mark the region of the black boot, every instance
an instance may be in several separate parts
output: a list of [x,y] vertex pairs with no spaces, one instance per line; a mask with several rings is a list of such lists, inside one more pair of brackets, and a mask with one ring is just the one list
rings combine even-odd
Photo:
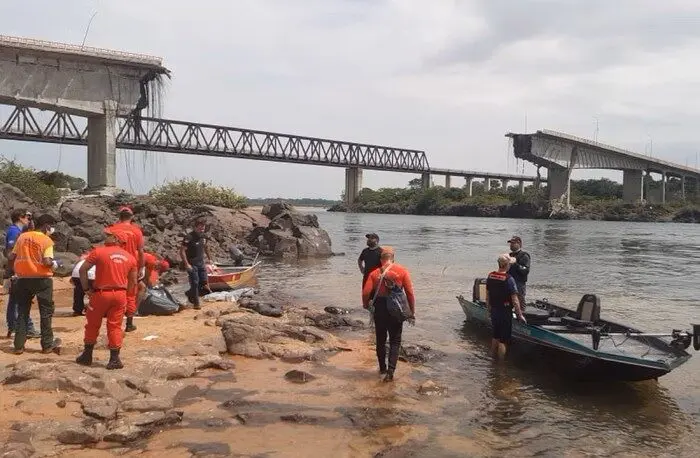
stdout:
[[83,352],[76,358],[76,362],[81,365],[88,366],[92,365],[93,359],[93,354],[94,344],[85,344]]
[[118,349],[116,350],[110,350],[110,359],[107,365],[106,364],[106,369],[110,370],[119,369],[123,368],[123,365],[121,361],[119,356],[120,350]]
[[389,370],[386,375],[382,382],[384,382],[388,383],[389,382],[393,382],[394,378],[394,372],[391,370]]
[[131,332],[136,330],[137,329],[133,324],[133,317],[127,317],[126,321],[126,325],[125,332]]

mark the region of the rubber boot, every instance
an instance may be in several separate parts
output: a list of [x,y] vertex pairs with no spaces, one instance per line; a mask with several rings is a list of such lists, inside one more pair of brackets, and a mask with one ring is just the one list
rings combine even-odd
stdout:
[[111,370],[124,368],[119,356],[120,352],[119,348],[116,350],[110,350],[110,358],[108,364],[106,365],[106,369]]
[[393,382],[394,378],[394,372],[390,370],[389,370],[383,380],[385,383]]
[[86,366],[90,366],[93,361],[93,354],[94,344],[85,344],[84,350],[76,359],[76,363]]
[[127,317],[126,322],[125,332],[131,332],[136,330],[137,329],[133,324],[133,317]]

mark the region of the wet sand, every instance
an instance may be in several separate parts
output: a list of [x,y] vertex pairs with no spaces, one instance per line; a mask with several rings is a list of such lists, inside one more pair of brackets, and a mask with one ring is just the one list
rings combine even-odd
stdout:
[[[394,383],[384,384],[377,372],[373,344],[369,329],[342,335],[347,350],[331,356],[326,361],[289,363],[274,359],[257,360],[240,357],[229,357],[237,367],[227,371],[207,369],[190,378],[185,389],[173,382],[173,389],[179,390],[175,399],[175,408],[184,412],[182,422],[128,446],[100,442],[93,446],[68,446],[45,440],[38,442],[18,424],[48,419],[63,421],[82,417],[80,404],[69,401],[63,408],[56,405],[67,398],[64,392],[16,391],[5,385],[0,385],[0,443],[16,442],[32,444],[39,456],[98,457],[102,456],[183,457],[195,456],[348,457],[370,457],[386,451],[388,456],[408,456],[399,447],[424,441],[430,432],[427,426],[444,407],[446,396],[423,396],[416,389],[429,377],[420,366],[400,362]],[[205,304],[202,311],[185,310],[171,317],[137,317],[135,323],[138,329],[126,335],[121,357],[128,373],[130,362],[148,355],[157,355],[175,347],[211,345],[223,353],[225,347],[220,328],[205,324],[203,313],[210,309],[230,307],[230,303]],[[59,361],[66,365],[75,365],[74,359],[82,349],[83,317],[71,317],[72,286],[64,279],[56,279],[54,331],[64,342],[61,356],[40,354],[38,339],[29,340],[24,355],[12,355],[12,341],[7,339],[0,340],[0,368],[24,360]],[[440,442],[444,452],[458,456],[468,451],[472,456],[487,453],[469,439],[462,437],[443,437]],[[109,357],[103,327],[95,353],[97,367],[103,367]],[[308,372],[317,378],[309,382],[300,384],[287,381],[284,374],[293,369]],[[145,337],[154,335],[158,338],[144,341]]]

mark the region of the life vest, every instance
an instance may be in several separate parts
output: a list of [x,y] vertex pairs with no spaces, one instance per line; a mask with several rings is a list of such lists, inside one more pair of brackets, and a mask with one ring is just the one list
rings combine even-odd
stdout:
[[21,278],[30,278],[53,277],[53,272],[51,266],[47,266],[43,264],[44,253],[55,244],[48,235],[38,231],[30,231],[21,234],[18,238],[13,250],[15,254],[14,267],[14,271],[17,276]]
[[486,287],[488,292],[489,302],[491,306],[504,307],[511,307],[511,294],[509,293],[507,281],[510,276],[509,274],[495,271],[489,274],[486,281]]

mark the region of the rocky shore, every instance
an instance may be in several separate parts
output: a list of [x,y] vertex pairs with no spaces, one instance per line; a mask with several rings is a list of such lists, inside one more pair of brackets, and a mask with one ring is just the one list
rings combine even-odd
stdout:
[[[202,311],[185,308],[171,317],[136,317],[137,330],[126,335],[122,353],[125,368],[114,372],[104,369],[108,356],[104,328],[96,346],[93,366],[86,368],[74,362],[82,348],[84,317],[72,317],[72,287],[67,277],[54,279],[56,311],[53,322],[55,334],[63,340],[61,355],[42,355],[37,340],[29,340],[24,355],[14,355],[10,339],[0,339],[0,456],[4,457],[199,456],[297,456],[302,445],[306,456],[397,456],[412,441],[426,437],[422,423],[437,415],[435,398],[444,398],[445,388],[430,381],[422,366],[445,355],[426,346],[405,344],[400,355],[403,362],[394,384],[382,384],[376,370],[376,358],[364,312],[328,306],[324,309],[277,291],[248,290],[237,301],[205,302]],[[147,246],[175,263],[179,239],[195,218],[207,218],[214,256],[227,259],[230,246],[242,247],[247,254],[283,260],[332,256],[330,239],[313,215],[303,215],[283,203],[237,211],[209,206],[189,210],[158,207],[145,197],[126,196],[73,198],[52,209],[40,209],[15,189],[1,184],[0,210],[7,216],[12,208],[26,207],[36,214],[48,211],[60,219],[54,236],[57,252],[66,265],[60,275],[68,275],[77,255],[102,239],[102,227],[113,221],[117,206],[130,204],[147,238]],[[393,402],[397,395],[408,401],[399,407]]]

